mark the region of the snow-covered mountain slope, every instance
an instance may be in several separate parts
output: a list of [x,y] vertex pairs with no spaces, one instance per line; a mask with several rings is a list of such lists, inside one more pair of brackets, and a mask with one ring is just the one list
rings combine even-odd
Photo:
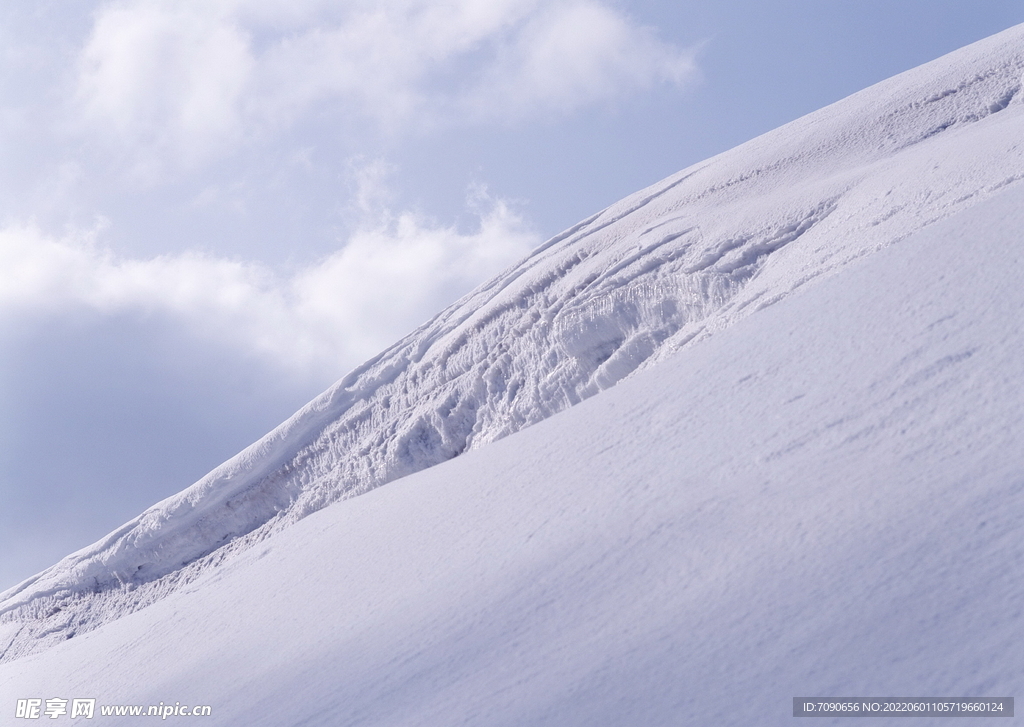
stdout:
[[12,710],[15,698],[92,697],[102,705],[210,705],[210,725],[597,726],[790,725],[793,696],[1015,696],[1024,680],[1024,448],[1024,285],[1024,188],[1017,186],[820,281],[586,402],[492,445],[323,510],[264,541],[152,606],[47,650],[0,667],[0,705]]
[[344,379],[272,433],[183,492],[160,503],[104,539],[0,595],[0,623],[16,624],[6,660],[62,640],[161,599],[281,529],[330,504],[496,441],[567,408],[674,353],[698,351],[710,337],[779,302],[804,285],[842,273],[853,261],[900,241],[940,219],[964,212],[1024,178],[1022,71],[1024,67],[1024,26],[1017,27],[866,90],[676,175],[617,204],[543,245],[529,258],[471,294]]

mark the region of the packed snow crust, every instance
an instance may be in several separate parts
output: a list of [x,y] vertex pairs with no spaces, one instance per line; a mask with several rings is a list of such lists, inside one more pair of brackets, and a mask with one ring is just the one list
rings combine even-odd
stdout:
[[[875,86],[680,173],[618,203],[542,245],[526,260],[484,285],[346,377],[274,431],[178,495],[164,500],[110,535],[0,595],[0,659],[8,661],[71,638],[165,598],[198,579],[208,579],[273,534],[336,501],[359,494],[492,443],[577,404],[644,369],[662,370],[660,363],[698,355],[713,340],[752,316],[745,330],[800,288],[825,286],[864,256],[873,256],[948,217],[959,216],[1024,180],[1022,73],[1024,69],[1024,26],[1019,26]],[[694,406],[718,406],[712,398],[729,394],[692,380],[669,385],[663,395],[673,400],[701,394]],[[647,467],[645,444],[626,456],[639,471]],[[897,284],[914,289],[920,272],[907,268]],[[729,442],[720,445],[722,458],[737,456]]]

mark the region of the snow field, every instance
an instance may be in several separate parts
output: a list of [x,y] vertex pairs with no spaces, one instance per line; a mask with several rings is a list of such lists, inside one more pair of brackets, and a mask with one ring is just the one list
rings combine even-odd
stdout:
[[[872,553],[884,563],[903,546],[890,530],[862,530],[842,518],[887,518],[940,492],[971,512],[978,492],[1001,492],[1016,420],[1014,383],[1021,369],[1014,352],[1021,300],[996,267],[1015,269],[1014,203],[1024,171],[1021,126],[1022,25],[885,82],[639,192],[566,232],[349,375],[272,433],[197,483],[96,543],[0,596],[0,662],[53,646],[63,652],[95,629],[137,611],[142,624],[205,583],[218,582],[303,519],[329,505],[462,455],[440,472],[481,465],[455,464],[486,444],[488,454],[466,459],[480,464],[511,448],[521,454],[506,470],[459,474],[477,484],[447,484],[423,474],[440,506],[467,508],[471,524],[491,533],[499,526],[460,500],[484,478],[509,517],[552,519],[594,575],[620,557],[630,573],[606,573],[683,609],[685,624],[719,623],[679,594],[699,594],[723,613],[755,623],[757,613],[741,608],[756,592],[731,592],[716,575],[743,566],[746,581],[788,604],[760,569],[796,567],[769,554],[792,539],[838,553]],[[733,528],[734,545],[692,536],[693,562],[706,570],[708,592],[656,570],[657,552],[635,542],[646,526],[676,543],[691,510],[663,493],[680,488],[736,487],[732,501],[716,490],[705,493],[711,513]],[[553,623],[616,654],[606,628],[586,608],[604,596],[552,564],[551,592],[524,589],[523,609],[567,600],[560,583],[573,582],[582,600]],[[607,417],[601,432],[571,416],[594,440],[545,445],[530,427],[601,392],[602,406],[627,407],[635,436]],[[678,513],[674,526],[637,511],[631,524],[590,523],[574,504],[603,476],[613,477],[603,488],[632,494],[644,507]],[[716,641],[684,642],[656,629],[678,624],[655,603],[615,591],[615,607],[644,603],[633,627],[664,647],[697,649],[703,663],[745,670],[717,651]],[[573,679],[603,656],[547,636],[521,652],[547,666],[558,643]],[[936,276],[957,274],[960,267],[975,273],[942,293],[970,314],[950,310],[926,322],[940,339],[964,343],[947,350],[916,328],[936,305]],[[937,268],[928,255],[898,252],[945,221],[968,226],[934,244],[951,268]],[[794,323],[767,339],[759,333],[795,293],[813,339]],[[510,558],[515,583],[532,583],[517,535],[497,540],[492,556]],[[532,516],[496,492],[564,488],[564,500],[529,500],[541,512]],[[659,394],[637,411],[616,391],[641,391],[632,379],[663,381]],[[789,614],[827,635],[840,611],[812,618],[800,600]],[[754,634],[732,630],[753,661],[751,683],[762,684],[764,657],[749,652]],[[336,607],[353,614],[384,597],[364,589]],[[195,669],[215,652],[200,647],[192,661],[166,644],[164,656]],[[599,559],[584,545],[590,526],[615,546]],[[631,500],[616,497],[593,505],[595,512],[627,513]],[[513,592],[492,606],[534,634],[527,612],[503,611]],[[930,520],[908,526],[929,559]],[[303,601],[325,597],[311,579],[291,584]],[[428,541],[436,563],[467,546]],[[357,528],[361,538],[410,557],[412,551]],[[539,539],[537,556],[548,562],[563,542]],[[310,562],[349,551],[305,545]],[[373,528],[394,538],[403,526],[381,515]],[[799,358],[782,356],[778,336],[803,345]],[[437,609],[463,608],[458,589],[439,599]],[[839,587],[812,557],[806,575]],[[479,636],[489,645],[509,636],[493,623]],[[447,681],[443,697],[465,707],[468,698]],[[687,373],[685,361],[708,361],[703,379]],[[303,624],[324,616],[289,602]],[[382,605],[380,630],[403,622]],[[611,695],[615,690],[600,680],[577,688]],[[890,481],[897,490],[888,501],[871,488]],[[781,481],[803,493],[805,500],[786,501]],[[872,649],[870,635],[858,632],[850,647]],[[383,634],[363,630],[366,645],[389,643]],[[252,662],[251,646],[236,646],[240,666]],[[672,473],[650,468],[659,457],[674,463]],[[844,309],[824,300],[823,289],[847,301]],[[648,503],[635,490],[643,486],[661,494]],[[362,550],[351,568],[378,562]],[[760,524],[748,502],[773,513]],[[496,441],[529,427],[511,444],[494,447]],[[543,464],[545,451],[573,471]],[[453,578],[477,571],[457,560]],[[454,667],[445,650],[424,655]],[[509,674],[531,673],[528,664],[514,661]],[[519,470],[538,457],[532,481]],[[484,608],[474,590],[464,608]],[[892,290],[863,278],[868,268]],[[999,326],[985,316],[1003,305]],[[956,258],[955,247],[970,245],[973,254]],[[818,300],[824,315],[798,300]]]
[[1024,395],[1017,383],[1023,364],[1024,189],[1012,188],[785,299],[579,405],[497,443],[325,509],[266,539],[145,609],[0,669],[0,699],[51,694],[94,696],[107,702],[213,704],[212,724],[290,725],[789,725],[793,696],[1014,696],[1024,674],[1022,600],[1024,496]]

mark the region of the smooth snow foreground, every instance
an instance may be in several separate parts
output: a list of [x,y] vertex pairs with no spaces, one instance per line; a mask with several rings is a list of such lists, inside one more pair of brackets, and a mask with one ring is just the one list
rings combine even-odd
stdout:
[[558,237],[353,373],[265,438],[190,488],[0,597],[0,708],[27,697],[94,697],[106,704],[211,704],[216,724],[768,724],[789,719],[793,696],[1013,696],[1021,675],[1022,489],[1022,232],[1024,228],[1024,26],[1019,26],[848,98],[634,195]]
[[480,725],[518,727],[525,725],[790,725],[793,696],[1018,696],[1024,673],[1024,402],[1020,380],[1024,365],[1024,190],[1018,187],[823,280],[590,400],[493,445],[323,510],[299,522],[146,609],[0,669],[0,703],[12,711],[16,697],[96,697],[100,704],[210,704],[215,725]]

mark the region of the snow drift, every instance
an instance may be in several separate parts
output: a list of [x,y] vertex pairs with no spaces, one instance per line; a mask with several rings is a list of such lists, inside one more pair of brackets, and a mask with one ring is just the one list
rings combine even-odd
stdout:
[[[959,218],[997,194],[1005,199],[1024,175],[1021,86],[1024,67],[1024,26],[1019,26],[850,97],[639,192],[542,245],[530,257],[491,281],[352,373],[264,438],[183,492],[154,506],[104,539],[0,595],[0,653],[6,661],[67,640],[175,594],[188,584],[249,562],[253,546],[324,507],[495,442],[583,401],[629,377],[662,383],[659,396],[691,406],[692,416],[717,422],[719,442],[706,444],[724,461],[737,455],[730,420],[772,416],[756,402],[767,384],[758,385],[725,420],[708,410],[723,406],[716,399],[744,381],[722,381],[722,392],[695,378],[671,379],[683,360],[711,355],[710,343],[743,323],[746,337],[781,303],[803,287],[811,295],[848,278],[851,267],[951,216]],[[602,487],[639,477],[650,465],[643,441],[624,436],[627,425],[656,439],[659,420],[616,425],[612,416],[606,437],[631,465]],[[566,457],[575,445],[547,445],[535,434],[494,451],[522,451],[523,458]],[[810,378],[837,371],[813,360],[839,344],[821,332],[801,371]],[[439,502],[459,503],[466,482],[446,488],[437,475],[425,476],[415,482],[432,484]],[[888,276],[893,285],[914,289],[921,276],[939,273],[925,265]],[[881,310],[876,324],[884,329],[899,321],[897,312]],[[813,480],[812,455],[790,474]],[[972,370],[976,350],[950,352]],[[822,420],[820,425],[855,438],[856,433]],[[757,349],[736,345],[735,355],[757,356]],[[786,429],[769,426],[782,447]],[[706,365],[733,371],[724,358]],[[577,482],[574,496],[586,497],[586,485]],[[729,518],[723,499],[715,517]],[[996,244],[1006,244],[1008,233],[1002,228]],[[882,351],[881,337],[867,347]],[[383,519],[377,528],[399,528]],[[341,553],[325,543],[323,553]]]

